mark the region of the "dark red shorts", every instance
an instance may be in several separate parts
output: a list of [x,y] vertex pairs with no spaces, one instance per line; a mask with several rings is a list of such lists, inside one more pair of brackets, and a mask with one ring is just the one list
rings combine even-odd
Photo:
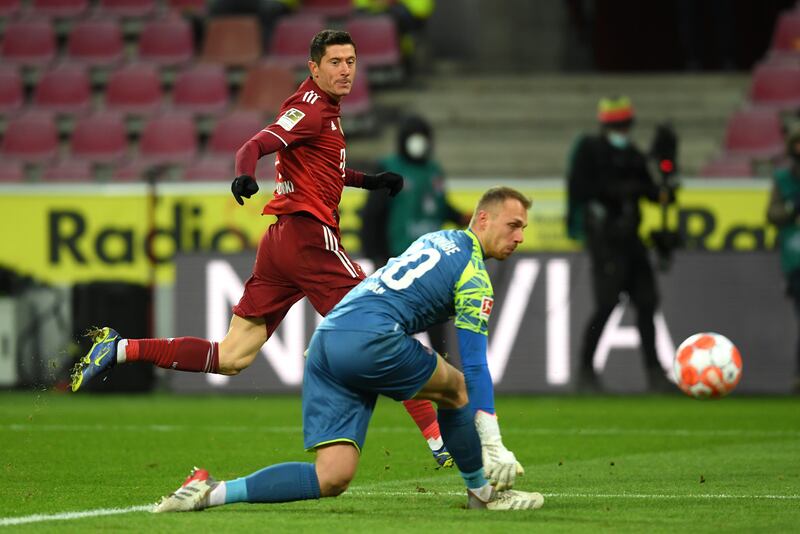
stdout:
[[342,246],[338,228],[333,228],[306,214],[282,215],[267,230],[260,241],[252,274],[245,284],[244,294],[237,305],[233,307],[233,313],[242,317],[265,317],[268,335],[273,333],[292,305],[305,296],[323,317],[355,286],[365,277],[362,267],[352,260]]

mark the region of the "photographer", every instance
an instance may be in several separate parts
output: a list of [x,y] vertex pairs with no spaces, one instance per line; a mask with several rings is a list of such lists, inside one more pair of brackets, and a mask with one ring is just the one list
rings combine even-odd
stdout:
[[655,183],[648,170],[646,157],[631,141],[629,133],[634,121],[634,110],[628,97],[601,98],[598,108],[599,135],[587,135],[578,140],[571,156],[568,178],[569,185],[568,232],[571,237],[584,242],[591,258],[593,290],[595,301],[595,309],[583,336],[579,389],[591,391],[599,389],[593,366],[594,353],[607,320],[619,301],[622,293],[626,294],[637,311],[637,325],[651,389],[658,391],[669,391],[673,389],[658,360],[655,344],[654,314],[659,300],[653,268],[647,250],[639,234],[641,215],[639,205],[641,197],[664,204],[674,201],[674,192]]

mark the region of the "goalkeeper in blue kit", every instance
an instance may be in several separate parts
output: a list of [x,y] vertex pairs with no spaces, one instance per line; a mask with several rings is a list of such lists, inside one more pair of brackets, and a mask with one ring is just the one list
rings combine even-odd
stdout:
[[[479,201],[467,230],[446,230],[423,235],[404,252],[355,287],[320,323],[310,342],[303,383],[303,423],[305,448],[316,453],[315,463],[292,462],[273,465],[232,481],[215,481],[205,469],[194,469],[183,485],[156,505],[155,512],[190,511],[239,502],[260,503],[284,502],[337,496],[344,492],[355,475],[369,421],[379,394],[396,400],[427,399],[438,404],[438,419],[443,439],[465,481],[468,507],[493,510],[536,509],[543,505],[543,495],[510,489],[523,470],[513,453],[504,446],[495,412],[493,386],[487,363],[488,321],[493,303],[493,291],[483,260],[490,258],[505,260],[522,241],[531,200],[512,188],[498,187],[488,190]],[[454,316],[463,373],[411,336]]]

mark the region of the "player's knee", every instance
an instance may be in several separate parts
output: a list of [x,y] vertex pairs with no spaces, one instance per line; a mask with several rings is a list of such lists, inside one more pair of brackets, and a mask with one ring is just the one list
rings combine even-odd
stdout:
[[317,475],[322,497],[334,497],[340,495],[346,491],[355,474],[355,470],[348,467],[346,462],[343,464],[337,464],[333,465],[325,463],[317,463]]
[[352,445],[348,443],[335,443],[318,449],[315,467],[320,489],[321,497],[335,497],[346,491],[355,474],[359,457],[358,450]]
[[344,473],[326,473],[325,476],[319,477],[320,492],[322,497],[335,497],[340,495],[347,490],[352,479],[352,477]]

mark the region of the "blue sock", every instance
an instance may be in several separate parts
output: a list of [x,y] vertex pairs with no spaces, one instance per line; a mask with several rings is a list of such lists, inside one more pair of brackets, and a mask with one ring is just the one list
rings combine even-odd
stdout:
[[480,439],[476,430],[472,410],[467,405],[459,409],[438,409],[438,420],[443,440],[445,445],[452,456],[468,488],[476,488],[484,486],[487,482],[483,475],[483,469]]
[[290,462],[269,466],[250,475],[226,482],[226,489],[225,504],[240,502],[259,503],[265,503],[286,502],[320,498],[320,489],[314,463]]

